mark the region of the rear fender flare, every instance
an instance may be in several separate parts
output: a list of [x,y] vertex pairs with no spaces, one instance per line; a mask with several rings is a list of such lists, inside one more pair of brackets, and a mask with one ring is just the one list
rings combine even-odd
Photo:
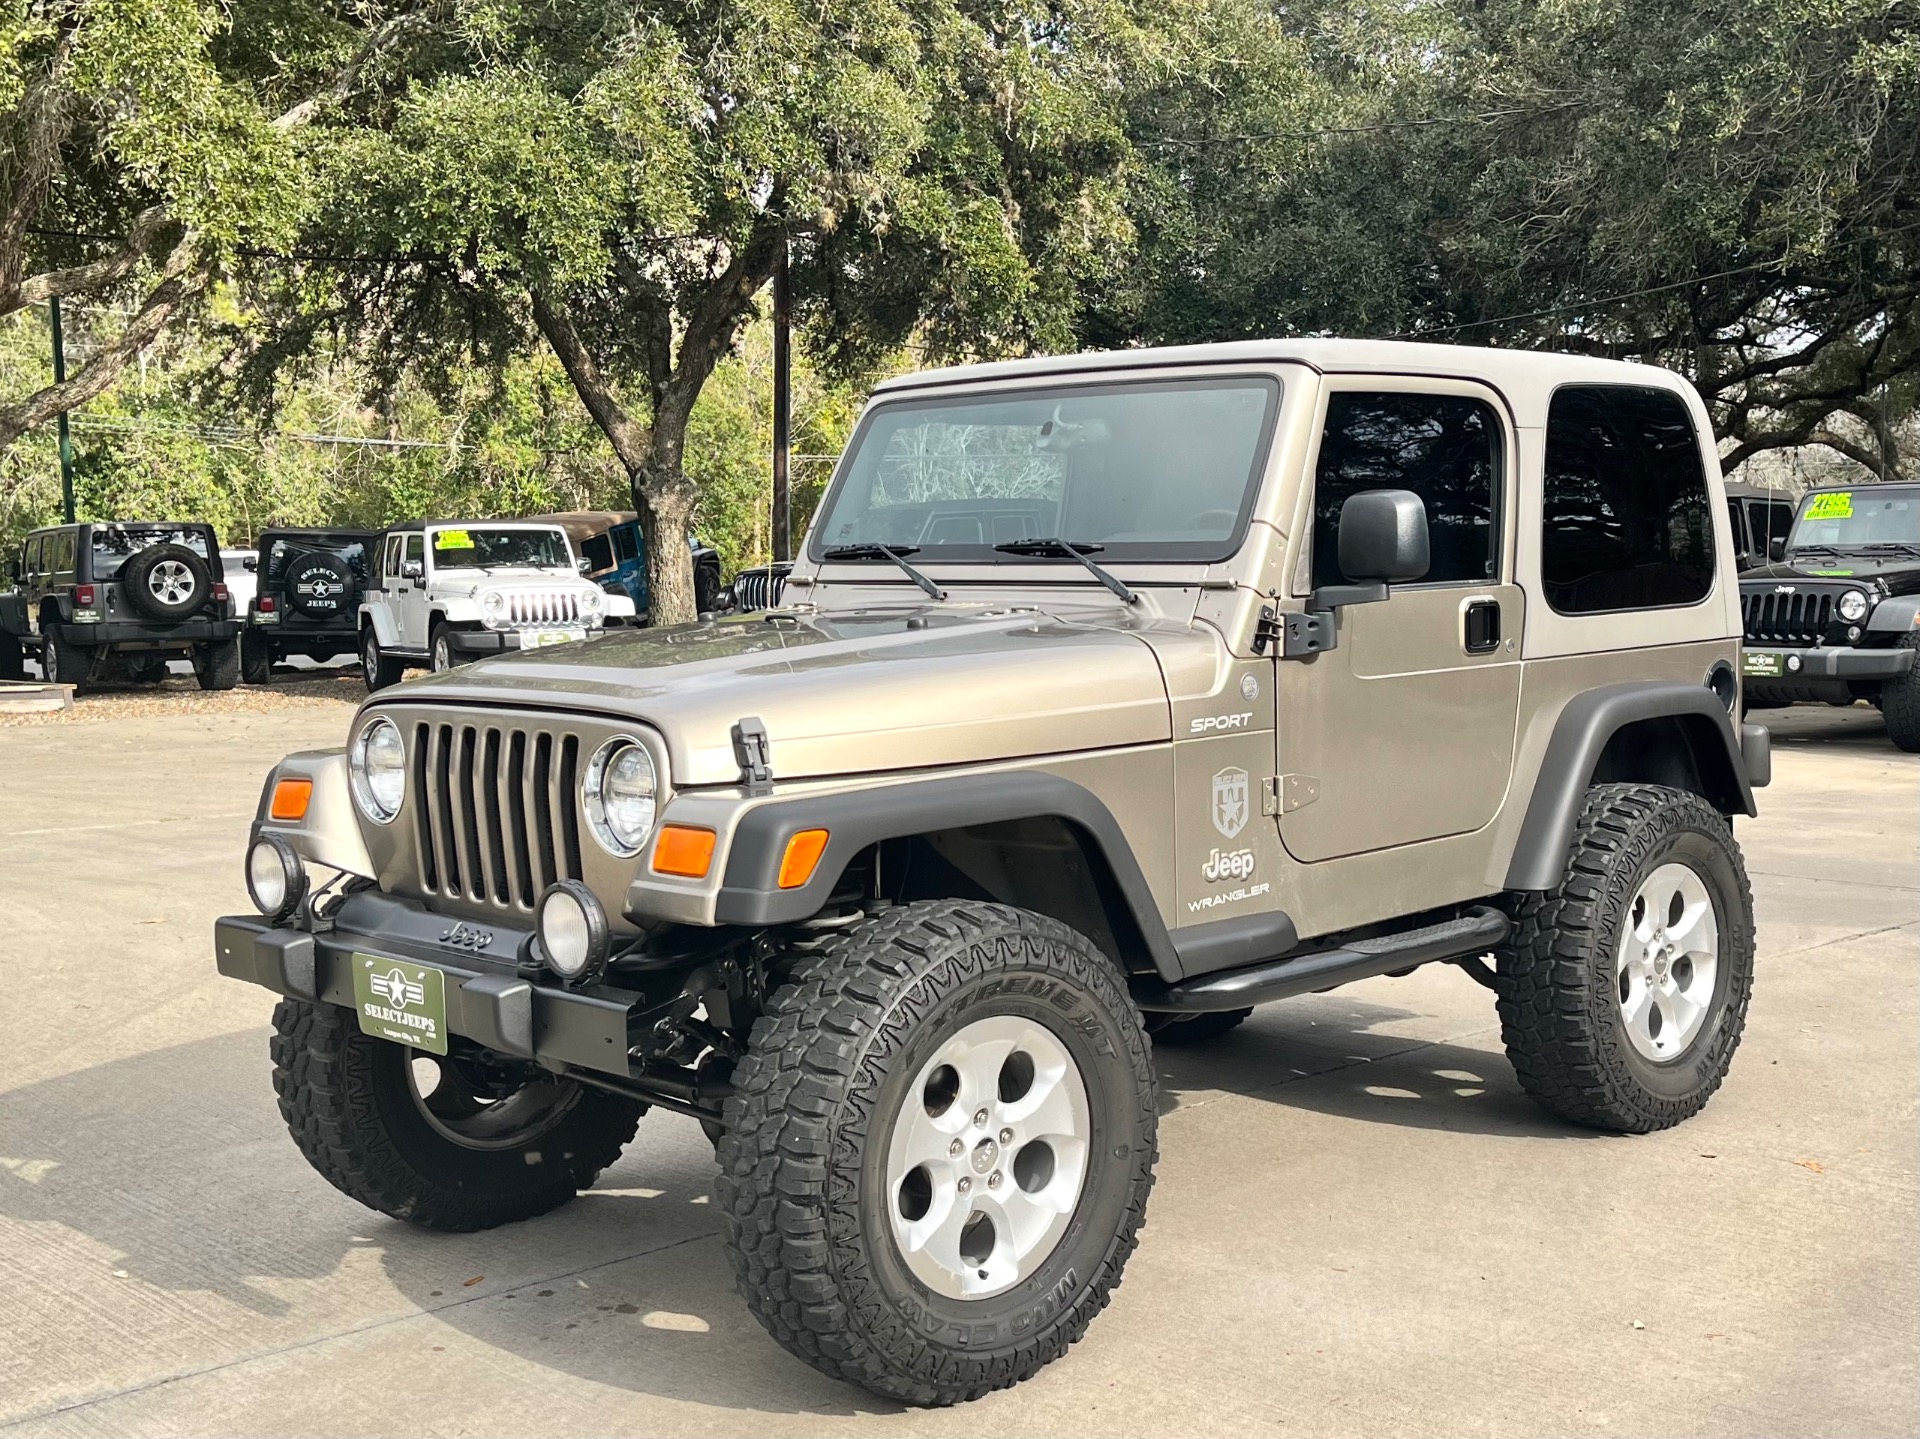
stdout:
[[379,644],[385,649],[399,648],[400,639],[397,626],[387,605],[378,605],[363,603],[359,611],[361,631],[372,628]]
[[1610,742],[1627,727],[1662,720],[1672,721],[1688,751],[1704,797],[1725,815],[1757,813],[1739,739],[1723,702],[1708,687],[1674,682],[1633,682],[1598,688],[1575,696],[1562,710],[1549,741],[1506,875],[1505,888],[1518,891],[1549,891],[1561,884],[1578,814]]

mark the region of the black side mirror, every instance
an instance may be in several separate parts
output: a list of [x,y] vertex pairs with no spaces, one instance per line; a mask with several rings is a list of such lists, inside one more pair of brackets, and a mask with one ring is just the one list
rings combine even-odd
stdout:
[[1400,583],[1420,579],[1430,567],[1429,529],[1423,501],[1412,492],[1403,490],[1374,490],[1351,495],[1343,504],[1338,534],[1338,560],[1344,576],[1355,583]]
[[242,561],[243,569],[250,573],[258,573],[259,560],[257,555],[244,556]]
[[1768,546],[1768,555],[1770,560],[1778,562],[1784,560],[1786,556],[1786,540],[1783,536],[1771,539]]

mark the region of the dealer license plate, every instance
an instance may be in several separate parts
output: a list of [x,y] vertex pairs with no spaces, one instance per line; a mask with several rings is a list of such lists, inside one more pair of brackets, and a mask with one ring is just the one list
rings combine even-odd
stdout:
[[563,628],[523,632],[521,636],[521,648],[532,649],[584,640],[586,630],[576,627]]
[[360,1028],[367,1034],[440,1055],[448,1054],[444,974],[438,969],[357,953],[351,956],[356,1004]]
[[1744,650],[1743,655],[1743,673],[1750,677],[1778,677],[1785,675],[1785,655],[1779,652]]

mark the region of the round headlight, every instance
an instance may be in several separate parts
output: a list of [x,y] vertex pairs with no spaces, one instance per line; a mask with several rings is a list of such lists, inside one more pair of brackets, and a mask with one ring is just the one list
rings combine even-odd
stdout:
[[486,589],[478,595],[478,603],[484,622],[495,629],[501,627],[506,623],[508,614],[508,601],[505,593],[497,589]]
[[629,739],[621,738],[608,741],[594,754],[582,778],[582,804],[596,838],[604,848],[623,858],[638,855],[653,827],[657,806],[657,780],[654,765],[645,747]]
[[549,970],[571,983],[597,978],[604,970],[610,939],[605,913],[590,890],[579,881],[565,880],[550,886],[542,895],[537,909],[536,924],[541,954]]
[[400,730],[389,720],[381,716],[363,728],[353,742],[349,754],[350,787],[358,808],[370,819],[382,824],[391,822],[399,813],[405,789],[405,752]]
[[308,885],[308,875],[298,856],[284,839],[272,834],[264,834],[247,851],[246,880],[249,893],[258,910],[278,922],[291,914],[305,896]]
[[579,612],[582,618],[590,623],[600,620],[606,614],[606,594],[598,587],[582,590],[579,600]]
[[1850,589],[1843,593],[1839,599],[1837,607],[1840,617],[1850,623],[1856,622],[1865,617],[1869,608],[1869,602],[1865,591]]

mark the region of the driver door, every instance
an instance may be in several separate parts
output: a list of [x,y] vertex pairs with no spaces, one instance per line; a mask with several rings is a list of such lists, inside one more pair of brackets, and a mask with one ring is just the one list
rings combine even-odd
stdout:
[[1503,800],[1512,769],[1521,671],[1522,595],[1512,581],[1510,484],[1516,447],[1504,406],[1493,393],[1470,382],[1345,377],[1329,381],[1315,463],[1308,553],[1301,556],[1294,593],[1345,582],[1336,562],[1340,507],[1350,495],[1372,489],[1411,489],[1426,506],[1432,559],[1426,578],[1392,587],[1388,601],[1347,606],[1338,612],[1338,647],[1309,659],[1277,661],[1281,841],[1297,860],[1316,862],[1469,832],[1490,822]]

